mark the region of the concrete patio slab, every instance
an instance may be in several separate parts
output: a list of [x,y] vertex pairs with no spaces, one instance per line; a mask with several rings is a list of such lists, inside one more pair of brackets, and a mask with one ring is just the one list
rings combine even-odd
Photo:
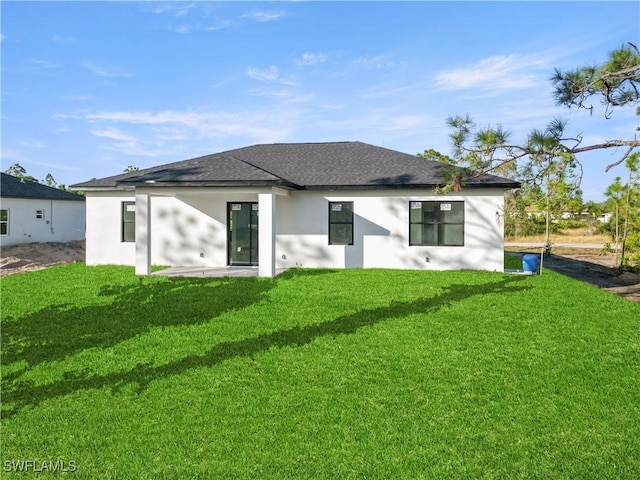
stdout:
[[[153,272],[152,275],[158,276],[181,277],[212,278],[235,277],[258,277],[259,272],[258,267],[170,267],[165,269]],[[276,277],[286,269],[276,269]]]

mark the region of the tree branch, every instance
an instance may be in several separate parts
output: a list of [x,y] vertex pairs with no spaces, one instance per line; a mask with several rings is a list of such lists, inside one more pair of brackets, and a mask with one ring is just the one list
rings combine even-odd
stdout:
[[624,155],[616,162],[607,166],[604,171],[607,172],[612,168],[620,164],[627,159],[634,149],[634,147],[630,147]]
[[612,140],[599,144],[589,145],[587,146],[570,149],[569,148],[569,152],[575,154],[582,153],[588,151],[607,148],[625,146],[629,147],[632,150],[636,148],[640,147],[640,140]]

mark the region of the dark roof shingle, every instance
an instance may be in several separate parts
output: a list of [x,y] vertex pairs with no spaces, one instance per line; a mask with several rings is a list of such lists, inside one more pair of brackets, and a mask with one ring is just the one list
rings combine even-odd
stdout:
[[80,195],[44,185],[34,182],[24,180],[5,173],[0,172],[0,197],[27,198],[53,200],[85,201],[85,197]]
[[[148,184],[194,186],[270,185],[298,189],[390,188],[429,187],[442,186],[448,183],[447,164],[423,159],[416,156],[360,142],[332,142],[328,143],[297,143],[256,145],[196,158],[130,173],[74,185],[74,188],[124,187]],[[466,187],[493,187],[516,188],[520,185],[512,180],[490,175],[484,175],[479,177],[470,177],[466,182]]]

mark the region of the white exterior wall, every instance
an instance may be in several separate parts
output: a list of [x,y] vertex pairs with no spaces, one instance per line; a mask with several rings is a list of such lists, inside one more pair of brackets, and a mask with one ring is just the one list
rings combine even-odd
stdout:
[[[435,270],[468,269],[502,271],[504,262],[503,251],[503,225],[501,213],[503,208],[503,190],[467,190],[458,194],[435,196],[430,192],[381,190],[368,192],[294,192],[289,199],[277,198],[277,238],[276,253],[277,269],[297,266],[337,268],[387,268]],[[465,204],[464,246],[449,247],[435,246],[409,246],[409,201],[464,200]],[[349,246],[328,244],[328,201],[354,201],[354,244]]]
[[[173,189],[169,194],[165,188],[162,195],[150,194],[151,228],[150,240],[151,248],[151,264],[171,266],[199,266],[222,267],[227,266],[227,202],[258,202],[257,193],[209,189]],[[132,191],[105,191],[101,192],[87,192],[87,231],[86,264],[91,265],[110,264],[135,266],[136,254],[136,245],[132,242],[122,242],[122,202],[135,200],[136,194]],[[150,193],[151,189],[139,189],[138,194]]]
[[227,265],[227,202],[258,202],[257,195],[253,193],[204,191],[198,192],[177,191],[176,197],[164,196],[151,196],[151,263],[155,265],[182,266],[202,266],[223,267]]
[[[307,192],[293,191],[286,195],[277,195],[275,203],[275,268],[287,268],[296,266],[334,268],[391,268],[437,270],[458,269],[503,271],[503,189],[482,189],[435,197],[431,191],[380,190],[364,192]],[[227,265],[227,202],[258,202],[258,193],[270,193],[270,189],[243,191],[239,189],[175,189],[160,196],[150,189],[138,189],[138,194],[149,193],[151,217],[151,264],[175,266],[202,266],[223,267]],[[87,265],[110,264],[135,265],[135,243],[121,243],[122,221],[121,217],[122,201],[135,201],[134,192],[87,192]],[[465,204],[465,245],[460,247],[409,246],[409,201],[463,200]],[[354,201],[354,245],[328,245],[328,201]]]
[[[0,201],[1,209],[9,209],[9,220],[8,235],[0,235],[0,245],[7,246],[27,243],[54,242],[67,242],[77,240],[83,240],[85,236],[85,201],[15,198],[5,198]],[[43,210],[44,218],[36,219],[36,210]]]
[[122,242],[122,221],[121,214],[123,201],[135,201],[135,196],[133,192],[86,192],[86,223],[87,227],[86,238],[86,265],[103,265],[107,264],[126,265],[133,265],[135,258],[135,242]]

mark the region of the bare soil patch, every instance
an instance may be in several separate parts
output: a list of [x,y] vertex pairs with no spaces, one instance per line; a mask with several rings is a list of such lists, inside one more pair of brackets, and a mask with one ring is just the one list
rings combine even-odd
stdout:
[[79,262],[83,262],[85,258],[85,241],[75,241],[64,243],[34,243],[3,247],[0,252],[0,277],[26,272],[43,269],[51,266],[69,263]]
[[[611,253],[601,253],[597,249],[576,247],[568,248],[557,247],[552,249],[552,255],[544,255],[543,262],[544,267],[575,279],[588,283],[640,304],[640,274],[629,272],[619,274],[615,267],[615,255]],[[506,249],[518,254],[531,253],[540,255],[540,248],[526,248],[514,246]]]

